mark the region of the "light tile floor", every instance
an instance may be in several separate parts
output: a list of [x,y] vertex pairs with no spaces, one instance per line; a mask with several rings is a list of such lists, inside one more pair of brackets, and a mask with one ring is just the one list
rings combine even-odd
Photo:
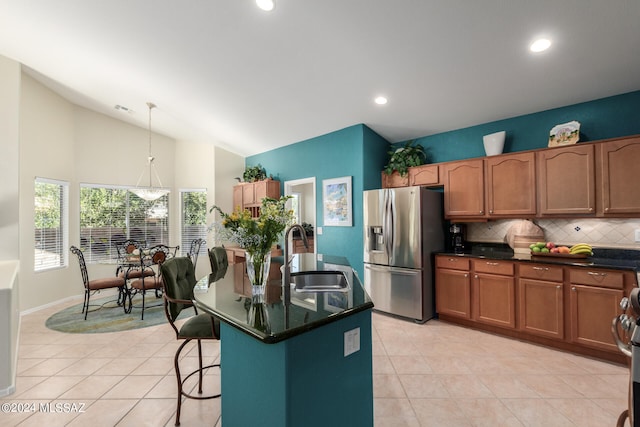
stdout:
[[[617,417],[627,406],[628,372],[626,367],[570,354],[433,320],[421,325],[374,313],[373,326],[374,417],[376,427],[395,426],[545,426],[615,426]],[[19,412],[6,412],[6,404],[0,414],[0,426],[174,426],[176,386],[172,358],[178,344],[168,324],[126,332],[103,334],[65,334],[49,330],[43,325],[49,315],[76,301],[22,316],[21,326],[17,386],[15,393],[0,400]],[[184,401],[181,418],[181,426],[220,426],[220,400]],[[206,379],[205,393],[219,390],[219,371],[211,370]],[[205,348],[206,362],[212,363],[219,358],[219,343],[209,343]],[[185,366],[196,366],[195,348],[186,354],[183,362]],[[44,410],[46,403],[52,403],[50,413]],[[56,403],[67,405],[54,412]]]

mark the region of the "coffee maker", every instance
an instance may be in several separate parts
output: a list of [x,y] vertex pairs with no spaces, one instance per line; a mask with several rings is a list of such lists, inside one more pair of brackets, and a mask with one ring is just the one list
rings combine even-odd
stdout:
[[449,228],[450,242],[451,249],[456,253],[463,253],[465,249],[465,228],[464,224],[458,224],[452,223]]

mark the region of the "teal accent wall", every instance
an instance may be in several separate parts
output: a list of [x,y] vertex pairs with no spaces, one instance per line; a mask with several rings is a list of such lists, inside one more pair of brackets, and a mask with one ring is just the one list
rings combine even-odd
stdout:
[[[386,162],[390,143],[365,125],[360,124],[246,158],[246,166],[254,166],[260,164],[283,185],[284,181],[316,176],[316,210],[317,226],[323,226],[323,235],[316,236],[319,253],[345,256],[363,278],[362,191],[381,187],[381,172]],[[640,134],[640,90],[624,94],[497,121],[457,130],[418,138],[418,142],[425,147],[430,163],[443,162],[485,156],[482,140],[483,135],[503,130],[507,131],[504,152],[514,152],[547,147],[549,132],[555,125],[574,120],[581,122],[580,141],[591,141]],[[322,180],[352,175],[353,207],[353,227],[325,227],[322,222]]]
[[549,132],[555,125],[575,120],[581,123],[580,134],[580,141],[593,141],[631,135],[640,134],[640,90],[629,93],[526,115],[506,119],[434,135],[418,138],[417,142],[424,146],[430,158],[428,163],[436,163],[485,156],[482,138],[485,135],[503,130],[507,132],[504,153],[543,148],[548,146]]
[[[316,226],[323,227],[323,235],[315,235],[318,253],[345,256],[362,278],[363,269],[362,192],[366,189],[379,188],[381,184],[380,173],[386,161],[386,152],[390,143],[363,124],[359,124],[323,135],[246,158],[246,166],[262,165],[268,174],[281,182],[281,189],[283,193],[285,181],[316,177]],[[339,177],[352,176],[352,227],[325,226],[323,223],[322,180]]]

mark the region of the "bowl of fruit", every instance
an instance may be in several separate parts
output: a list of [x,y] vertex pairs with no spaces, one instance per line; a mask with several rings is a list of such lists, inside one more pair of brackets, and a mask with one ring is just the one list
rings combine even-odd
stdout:
[[579,243],[572,246],[557,245],[553,242],[538,242],[530,245],[531,255],[534,256],[549,256],[554,257],[577,258],[586,258],[593,255],[593,249],[591,245],[584,243]]

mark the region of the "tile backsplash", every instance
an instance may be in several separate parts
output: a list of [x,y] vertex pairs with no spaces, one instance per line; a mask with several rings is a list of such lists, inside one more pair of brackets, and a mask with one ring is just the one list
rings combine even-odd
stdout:
[[[635,243],[635,230],[640,230],[640,219],[537,219],[533,221],[544,230],[545,240],[567,245],[583,242],[598,247],[640,249],[640,243]],[[467,223],[467,240],[473,242],[495,242],[500,243],[505,242],[506,233],[512,225],[521,220],[500,220],[483,223]]]

